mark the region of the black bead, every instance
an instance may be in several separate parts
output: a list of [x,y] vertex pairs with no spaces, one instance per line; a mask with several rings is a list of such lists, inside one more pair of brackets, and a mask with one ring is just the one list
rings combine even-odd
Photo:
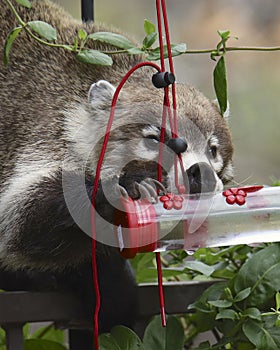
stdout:
[[183,139],[179,137],[175,138],[173,138],[168,141],[168,147],[172,149],[175,153],[179,155],[180,154],[186,151],[188,146],[186,141]]
[[152,78],[153,85],[157,88],[163,88],[168,86],[169,85],[174,83],[175,82],[175,78],[174,74],[167,72],[158,72],[153,75]]

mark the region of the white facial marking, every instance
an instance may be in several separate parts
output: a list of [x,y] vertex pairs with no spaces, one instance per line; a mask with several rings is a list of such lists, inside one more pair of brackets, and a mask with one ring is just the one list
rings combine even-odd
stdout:
[[[209,156],[211,164],[214,169],[216,173],[220,172],[223,166],[223,159],[219,151],[220,146],[219,141],[216,135],[212,135],[210,138],[208,143],[209,147]],[[211,148],[214,147],[215,151],[215,156],[211,154]]]
[[233,179],[234,175],[234,168],[232,162],[233,161],[230,161],[223,170],[222,175],[222,176],[225,181],[229,181]]

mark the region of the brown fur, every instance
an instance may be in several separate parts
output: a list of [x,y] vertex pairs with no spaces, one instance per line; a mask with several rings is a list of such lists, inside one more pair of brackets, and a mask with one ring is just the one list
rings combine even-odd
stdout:
[[[2,60],[0,60],[0,76],[1,106],[0,119],[1,123],[0,154],[0,163],[5,165],[0,172],[0,178],[13,168],[13,159],[18,151],[29,139],[38,137],[38,133],[31,133],[35,124],[40,124],[40,143],[45,136],[45,142],[57,148],[55,152],[58,158],[61,157],[61,145],[56,144],[61,132],[61,112],[73,103],[81,104],[85,101],[89,87],[94,82],[100,79],[107,80],[116,85],[127,70],[140,60],[140,56],[114,55],[114,63],[112,67],[104,67],[87,65],[77,62],[73,54],[63,50],[46,47],[37,43],[22,32],[12,47],[9,66],[4,68]],[[178,110],[185,112],[181,116],[185,114],[197,124],[202,131],[217,128],[218,136],[227,144],[222,149],[223,159],[231,159],[232,149],[229,132],[226,124],[211,103],[193,87],[178,87]],[[56,28],[58,33],[58,42],[72,44],[79,29],[83,28],[88,32],[108,30],[99,24],[85,25],[69,16],[62,8],[51,2],[44,0],[42,1],[34,1],[30,10],[17,6],[16,7],[25,21],[38,19],[48,22]],[[134,75],[133,80],[125,86],[129,103],[133,104],[144,101],[153,103],[162,101],[162,92],[155,90],[150,82],[150,70],[145,69]],[[0,27],[0,40],[2,48],[9,31],[17,25],[15,18],[3,0],[1,0]],[[94,48],[101,49],[107,48],[104,44],[96,43]],[[182,120],[182,128],[184,128],[184,120]]]
[[[24,232],[21,226],[25,221],[23,213],[32,209],[36,215],[36,197],[39,193],[44,198],[44,186],[51,190],[56,175],[61,173],[62,162],[67,156],[69,171],[80,171],[79,160],[88,161],[88,172],[93,176],[108,118],[112,96],[100,90],[99,96],[95,97],[97,105],[88,102],[88,92],[91,84],[100,80],[107,80],[116,86],[129,68],[144,58],[140,56],[113,55],[114,62],[112,67],[93,66],[79,63],[71,52],[39,45],[23,31],[12,46],[9,64],[6,68],[0,60],[0,204],[5,205],[5,217],[1,218],[0,207],[0,226],[6,234],[5,244],[9,244],[11,264],[15,261],[19,265],[24,261],[23,257],[17,258],[11,247],[18,249],[18,245],[9,241],[9,232],[15,236]],[[130,164],[130,168],[124,167],[125,175],[129,174],[129,183],[121,173],[122,183],[133,198],[137,197],[133,181],[141,181],[141,176],[155,176],[154,162],[157,161],[157,152],[153,157],[134,162],[137,157],[142,156],[141,145],[143,125],[155,125],[160,128],[163,91],[155,88],[151,82],[152,70],[144,68],[135,73],[125,86],[116,111],[116,118],[105,160],[103,176],[107,179],[115,176],[117,167],[124,159]],[[223,182],[227,182],[232,176],[230,167],[233,150],[229,129],[215,105],[193,87],[177,84],[179,136],[185,138],[190,146],[187,153],[202,151],[206,152],[204,141],[208,142],[214,134],[219,142],[219,152],[223,161],[222,168],[216,171]],[[19,6],[15,6],[25,21],[34,20],[43,20],[57,28],[59,43],[72,44],[79,29],[84,28],[88,33],[107,29],[97,24],[85,25],[71,18],[63,9],[47,0],[33,1],[31,11]],[[2,48],[8,34],[17,24],[14,16],[4,1],[1,1],[0,23],[0,40]],[[91,157],[87,159],[89,146],[100,139]],[[97,42],[92,46],[96,49],[115,49]],[[65,264],[71,263],[64,259],[63,247],[61,255],[57,254],[59,263],[65,260]],[[85,129],[82,135],[75,135],[82,125]],[[74,263],[84,258],[81,253],[77,254]],[[21,192],[18,197],[16,185],[18,180]],[[115,152],[126,141],[126,148]],[[61,180],[60,175],[55,183],[60,192],[58,184]],[[42,251],[38,248],[37,262]],[[149,150],[145,149],[145,156],[149,157]],[[57,237],[53,245],[59,244]],[[70,244],[65,237],[65,245]],[[28,259],[23,264],[31,264]],[[40,224],[37,216],[36,225]],[[33,173],[37,174],[33,181]],[[76,242],[72,246],[75,251]],[[20,201],[16,206],[17,197]],[[153,164],[151,170],[148,164]],[[81,252],[84,249],[81,242]],[[53,189],[50,196],[54,196]],[[170,138],[168,131],[166,137]]]

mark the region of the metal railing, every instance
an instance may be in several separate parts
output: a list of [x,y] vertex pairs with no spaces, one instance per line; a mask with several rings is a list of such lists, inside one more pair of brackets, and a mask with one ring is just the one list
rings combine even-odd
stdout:
[[[0,326],[6,331],[6,344],[7,350],[24,350],[24,341],[22,329],[25,323],[42,322],[53,322],[57,328],[69,329],[69,350],[81,350],[81,348],[74,345],[71,340],[74,337],[70,336],[83,329],[90,329],[92,327],[84,317],[80,300],[70,294],[64,294],[49,292],[4,292],[0,293]],[[187,312],[187,306],[195,301],[200,294],[215,281],[199,282],[169,283],[164,286],[166,308],[167,314],[182,314]],[[138,286],[138,316],[136,321],[135,330],[139,336],[143,335],[144,330],[151,317],[159,313],[158,290],[156,284],[143,284]],[[86,344],[87,348],[92,349],[94,344]]]

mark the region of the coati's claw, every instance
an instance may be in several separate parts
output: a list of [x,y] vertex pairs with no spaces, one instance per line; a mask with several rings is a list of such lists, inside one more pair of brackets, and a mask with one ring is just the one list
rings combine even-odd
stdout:
[[123,198],[124,197],[127,201],[129,197],[128,193],[124,187],[120,185],[118,185],[118,188]]
[[136,182],[135,181],[135,186],[139,193],[141,199],[146,199],[151,203],[155,203],[156,201],[156,200],[150,192],[150,188],[147,186],[143,180],[140,184]]
[[153,184],[157,189],[162,191],[164,195],[165,193],[166,195],[167,191],[163,184],[157,180],[156,180],[152,178],[146,178],[145,181]]
[[151,184],[147,183],[149,182],[145,180],[140,183],[147,189],[154,200],[153,202],[158,202],[158,196],[155,185],[153,183]]

